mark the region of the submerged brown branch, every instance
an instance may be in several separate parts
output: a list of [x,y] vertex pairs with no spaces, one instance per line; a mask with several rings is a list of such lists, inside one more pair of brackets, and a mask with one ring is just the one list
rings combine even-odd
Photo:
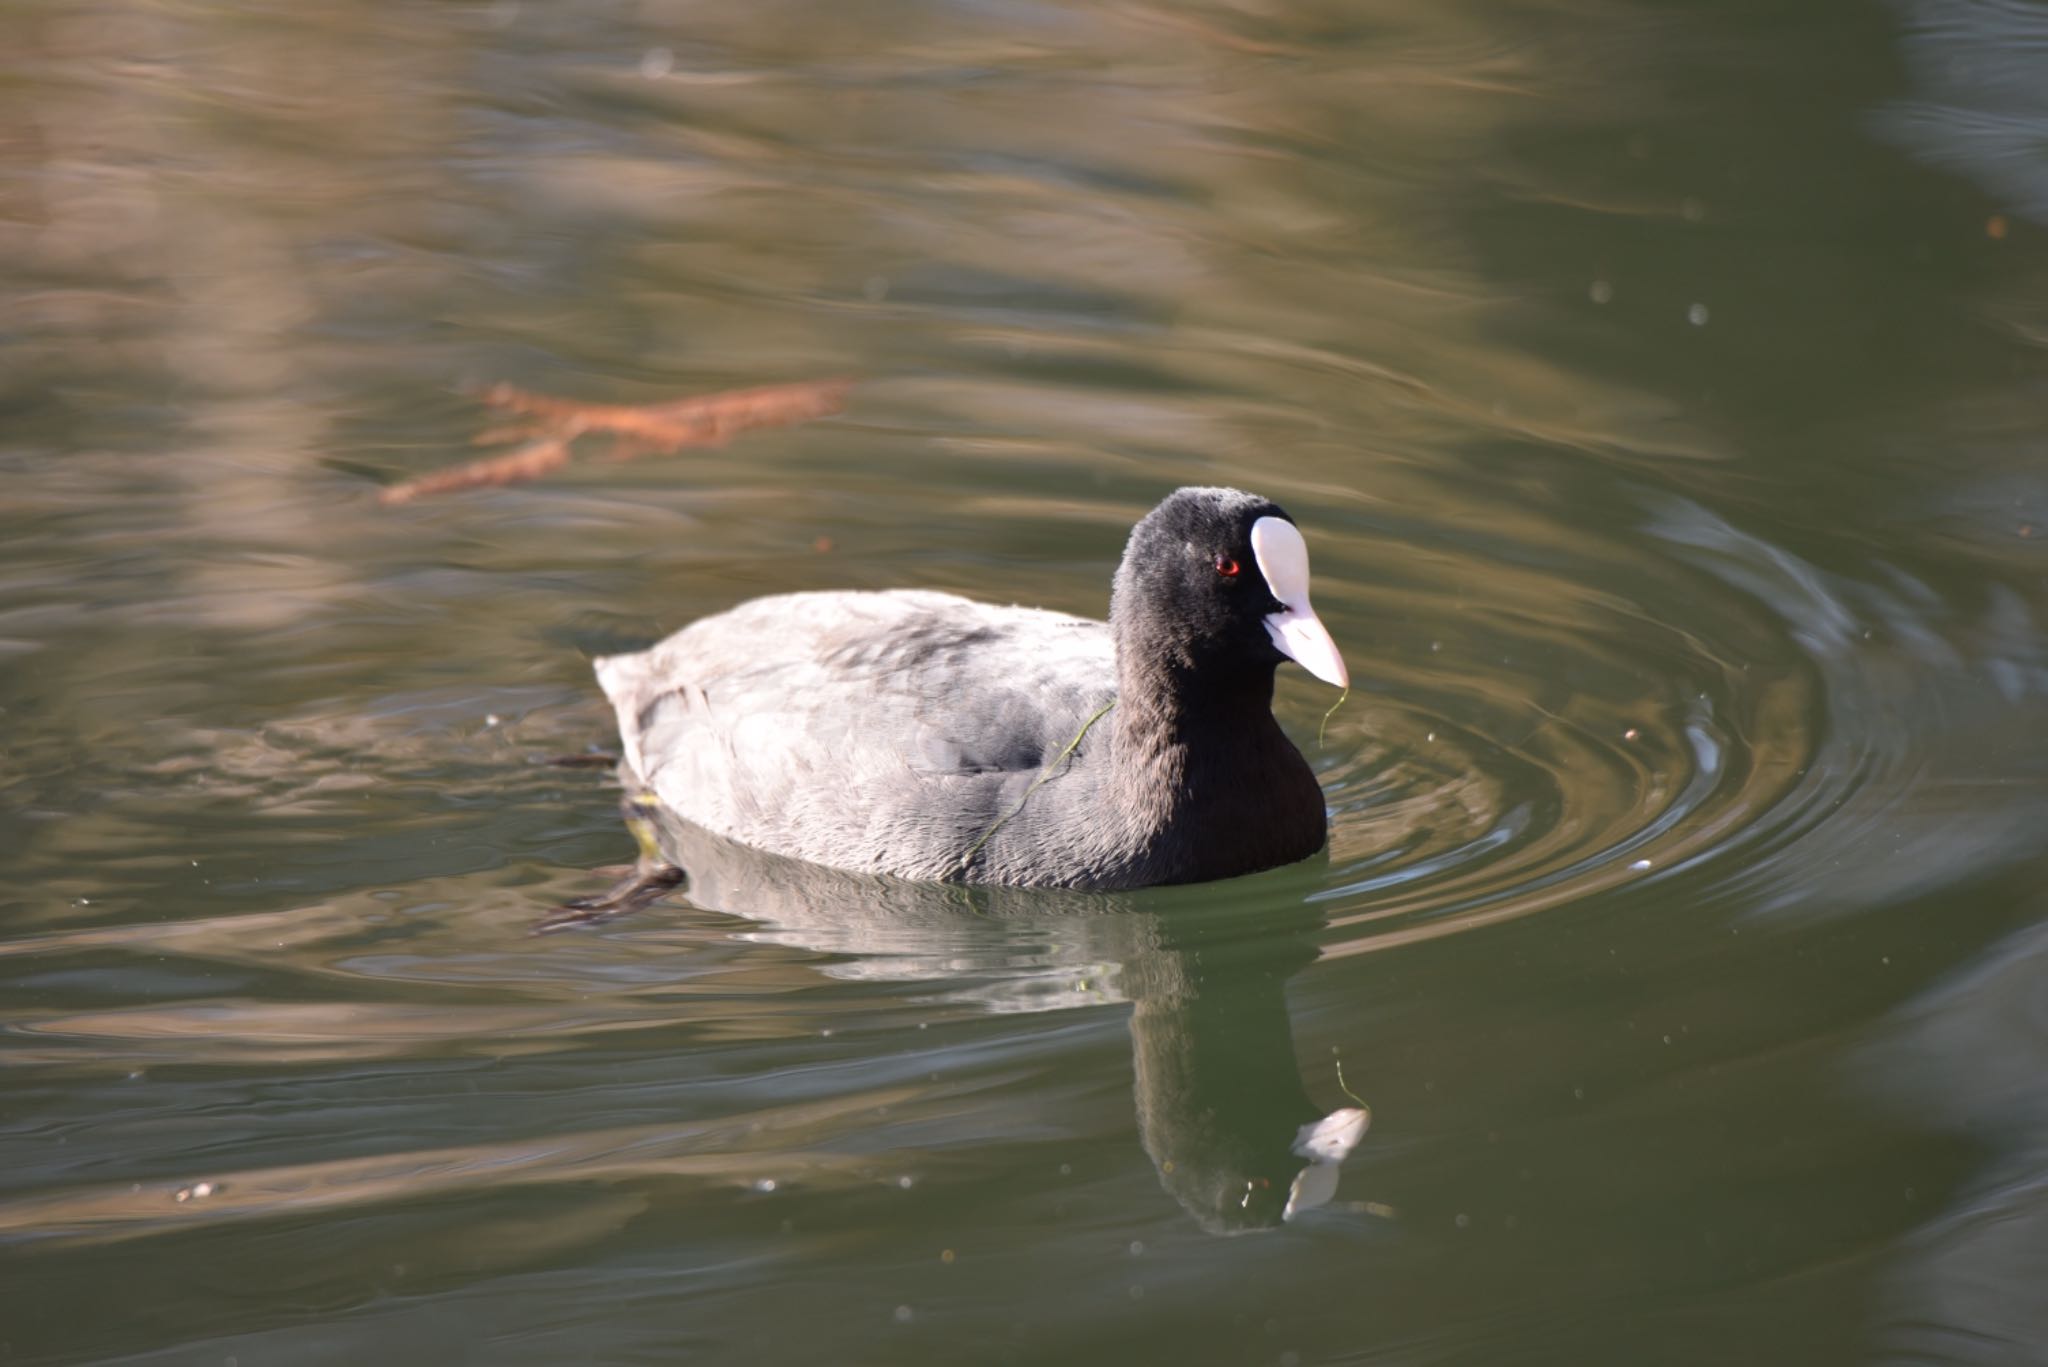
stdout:
[[650,454],[671,454],[687,447],[717,446],[746,431],[809,421],[839,412],[852,381],[841,378],[737,390],[642,406],[594,404],[524,391],[506,384],[493,385],[481,395],[484,402],[517,417],[515,421],[488,430],[477,437],[478,444],[524,441],[518,450],[448,468],[386,488],[378,497],[385,506],[403,504],[421,496],[537,479],[571,462],[577,439],[596,434],[612,438],[608,458],[619,462]]

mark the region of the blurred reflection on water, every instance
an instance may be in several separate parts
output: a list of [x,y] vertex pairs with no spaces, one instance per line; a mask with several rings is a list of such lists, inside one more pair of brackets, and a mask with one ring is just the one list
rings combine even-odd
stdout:
[[[2048,827],[2043,216],[2037,14],[2002,3],[1729,7],[1235,4],[327,4],[313,11],[111,0],[0,9],[0,693],[1,1005],[0,1354],[26,1361],[616,1361],[691,1352],[803,1361],[1178,1356],[1200,1361],[2031,1361],[2043,1337],[2041,832]],[[1165,488],[1237,482],[1285,502],[1311,537],[1319,603],[1357,678],[1319,745],[1317,693],[1284,683],[1280,711],[1323,775],[1335,818],[1328,856],[1244,881],[1119,898],[964,899],[697,850],[692,889],[632,919],[548,938],[528,931],[626,850],[602,779],[538,761],[610,739],[582,658],[766,591],[917,584],[1099,615],[1124,530]],[[864,377],[845,418],[711,449],[383,511],[375,489],[466,456],[481,380],[618,403],[849,372]],[[1351,1103],[1374,1109],[1334,1200],[1269,1234],[1303,1164],[1299,1127]]]

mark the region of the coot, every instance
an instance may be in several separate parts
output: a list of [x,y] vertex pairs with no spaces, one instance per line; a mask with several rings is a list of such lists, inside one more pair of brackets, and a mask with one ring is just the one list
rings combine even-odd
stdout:
[[1309,603],[1307,546],[1292,520],[1277,504],[1234,489],[1181,488],[1136,524],[1115,576],[1108,623],[926,591],[796,593],[758,599],[690,625],[647,651],[599,659],[595,671],[618,716],[629,794],[740,844],[840,868],[920,879],[1031,886],[1113,889],[1224,878],[1300,860],[1323,846],[1327,822],[1317,779],[1271,715],[1274,671],[1285,657],[1340,688],[1349,681],[1343,660]]

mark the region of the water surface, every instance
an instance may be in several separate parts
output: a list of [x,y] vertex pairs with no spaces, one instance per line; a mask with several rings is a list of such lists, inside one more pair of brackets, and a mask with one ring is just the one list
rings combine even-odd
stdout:
[[[9,129],[0,139],[0,1155],[0,1358],[34,1363],[747,1361],[2036,1362],[2048,1265],[2047,494],[2040,16],[2000,3],[1398,5],[1086,3],[618,4],[43,5],[0,4]],[[1317,738],[1328,692],[1287,670],[1277,709],[1326,782],[1334,834],[1325,857],[1232,883],[1105,897],[936,892],[695,848],[692,887],[639,915],[560,935],[529,932],[631,854],[603,774],[543,763],[612,739],[585,660],[766,591],[919,585],[1097,615],[1129,523],[1179,483],[1238,483],[1284,503],[1309,534],[1319,609],[1348,655],[1355,690]],[[860,380],[842,417],[703,450],[383,509],[377,489],[468,456],[487,381],[621,404],[844,373]],[[1330,1200],[1283,1223],[1299,1127],[1359,1097],[1374,1119]]]

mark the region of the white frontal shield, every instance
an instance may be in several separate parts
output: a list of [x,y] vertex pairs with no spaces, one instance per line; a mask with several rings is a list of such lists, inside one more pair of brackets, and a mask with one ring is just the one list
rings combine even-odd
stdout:
[[1283,605],[1281,610],[1263,619],[1276,648],[1316,677],[1339,688],[1348,688],[1348,671],[1335,643],[1310,606],[1308,551],[1301,533],[1292,523],[1278,516],[1259,517],[1251,529],[1251,544],[1256,563],[1274,597]]

